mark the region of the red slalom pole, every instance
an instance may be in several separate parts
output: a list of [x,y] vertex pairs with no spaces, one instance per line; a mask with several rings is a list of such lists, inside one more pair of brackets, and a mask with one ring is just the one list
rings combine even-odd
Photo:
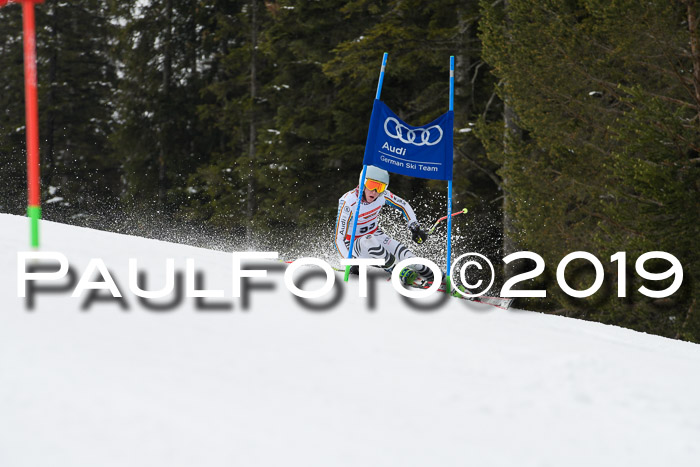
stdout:
[[[437,220],[433,226],[428,232],[429,235],[433,233],[440,222],[441,222],[448,218],[448,216],[443,216]],[[453,217],[460,214],[466,214],[468,211],[467,207],[455,213],[451,213],[449,217]]]
[[0,0],[0,7],[4,6],[10,1],[17,3],[22,3],[24,60],[25,92],[26,131],[27,151],[28,215],[30,219],[30,243],[33,248],[39,248],[39,221],[41,217],[40,188],[39,170],[40,166],[39,153],[39,130],[37,84],[36,43],[35,11],[34,3],[43,3],[44,0]]
[[28,215],[30,219],[30,243],[33,248],[39,248],[39,221],[41,217],[40,186],[39,171],[40,167],[39,154],[39,134],[36,55],[36,38],[34,0],[22,0],[23,20],[24,65],[25,83],[25,103],[27,134]]

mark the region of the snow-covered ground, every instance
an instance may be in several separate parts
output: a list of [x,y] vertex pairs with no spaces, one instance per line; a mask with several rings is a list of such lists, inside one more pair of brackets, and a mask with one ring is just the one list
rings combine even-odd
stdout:
[[[32,312],[17,294],[17,251],[27,251],[27,219],[0,214],[0,466],[102,466],[622,466],[697,465],[700,454],[700,346],[600,324],[449,299],[434,308],[419,310],[407,303],[381,278],[373,283],[371,300],[358,298],[357,283],[337,285],[342,294],[336,302],[321,308],[302,305],[284,286],[281,263],[269,262],[269,278],[251,281],[266,288],[250,289],[247,306],[230,297],[231,254],[46,222],[42,222],[42,250],[65,253],[79,278],[91,258],[102,258],[124,296],[126,310],[114,301],[91,301],[70,297],[70,292],[38,292]],[[143,307],[128,289],[128,260],[132,256],[148,274],[148,289],[163,287],[166,258],[174,258],[176,271],[185,271],[185,260],[192,257],[208,288],[224,290],[225,298],[206,299],[207,309],[188,299],[159,311]],[[316,279],[309,279],[303,287],[313,289]]]

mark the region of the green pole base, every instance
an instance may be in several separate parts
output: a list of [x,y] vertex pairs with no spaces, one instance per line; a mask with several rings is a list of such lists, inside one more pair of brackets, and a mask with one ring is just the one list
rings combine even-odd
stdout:
[[41,218],[41,206],[29,206],[27,210],[28,217],[30,218],[30,245],[34,248],[39,248],[39,221]]

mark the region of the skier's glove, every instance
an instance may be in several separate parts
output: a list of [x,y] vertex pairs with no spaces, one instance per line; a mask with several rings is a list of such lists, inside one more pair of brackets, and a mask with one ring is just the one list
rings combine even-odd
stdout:
[[352,265],[349,270],[349,274],[352,275],[359,275],[359,266],[357,265]]
[[422,230],[418,222],[413,222],[409,227],[409,229],[412,233],[412,239],[415,243],[420,244],[424,243],[428,237],[428,233]]

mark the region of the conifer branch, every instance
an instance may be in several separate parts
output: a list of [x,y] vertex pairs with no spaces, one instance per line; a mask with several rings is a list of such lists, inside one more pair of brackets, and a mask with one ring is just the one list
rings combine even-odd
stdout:
[[482,166],[459,149],[454,149],[459,155],[467,160],[481,171],[487,175],[499,189],[499,192],[502,188],[502,183],[499,177],[492,171],[487,169]]

